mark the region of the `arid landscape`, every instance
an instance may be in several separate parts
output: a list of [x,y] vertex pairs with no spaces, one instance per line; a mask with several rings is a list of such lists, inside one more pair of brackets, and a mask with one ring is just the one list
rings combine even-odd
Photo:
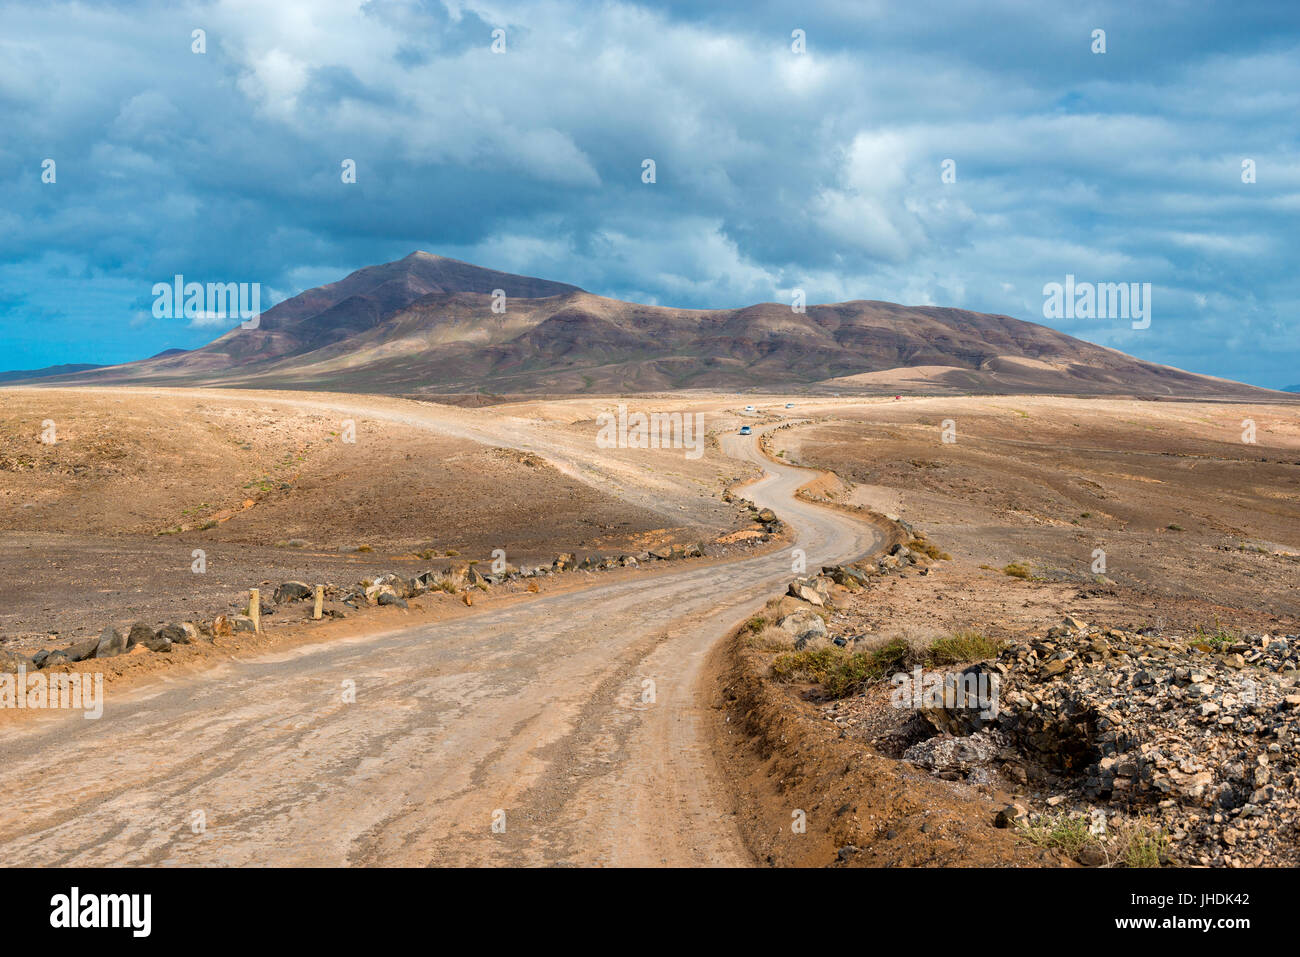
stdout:
[[17,947],[214,946],[332,950],[372,947],[378,925],[419,939],[455,921],[505,940],[553,927],[601,944],[627,939],[631,910],[654,932],[670,910],[628,882],[672,881],[667,900],[708,903],[731,949],[822,916],[799,896],[760,913],[754,903],[821,882],[922,941],[975,911],[1006,948],[1211,939],[1221,951],[1290,930],[1286,875],[1300,864],[1300,284],[1293,260],[1300,184],[1300,16],[1277,1],[689,4],[649,0],[314,0],[87,3],[8,0],[0,45],[0,887]]
[[[1295,744],[1284,723],[1300,701],[1300,406],[1266,396],[1255,402],[1047,396],[839,396],[689,392],[455,402],[337,393],[181,388],[23,385],[6,390],[0,426],[0,549],[5,557],[0,653],[8,671],[105,675],[104,718],[66,734],[66,714],[6,711],[0,846],[27,859],[59,864],[542,864],[755,864],[771,866],[1289,864],[1297,841]],[[915,667],[955,675],[994,664],[1007,681],[1006,727],[973,720],[973,709],[898,706],[891,680]],[[704,416],[702,450],[600,447],[600,417],[619,408]],[[1096,677],[1141,671],[1144,684],[1057,703],[1083,740],[1060,743],[1013,704],[1031,694],[1038,722],[1053,688],[1080,695]],[[113,754],[114,771],[94,790],[35,766],[93,768]],[[1141,703],[1127,740],[1107,739],[1095,716]],[[1132,752],[1149,759],[1122,790],[1100,770]],[[141,793],[167,812],[146,826],[137,820]],[[1252,675],[1260,697],[1246,702],[1238,685]],[[202,838],[187,823],[195,809],[209,822]],[[1214,752],[1211,780],[1193,758]],[[324,585],[319,619],[309,593]]]

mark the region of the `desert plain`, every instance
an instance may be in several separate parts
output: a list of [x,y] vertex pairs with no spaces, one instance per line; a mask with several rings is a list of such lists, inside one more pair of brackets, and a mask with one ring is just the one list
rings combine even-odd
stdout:
[[[0,404],[0,649],[12,662],[91,641],[105,629],[203,622],[201,637],[154,651],[56,664],[64,672],[106,671],[105,716],[6,713],[0,737],[0,843],[9,859],[62,864],[889,864],[1115,865],[1148,853],[1151,863],[1287,864],[1300,831],[1283,798],[1295,793],[1290,741],[1236,756],[1254,783],[1214,779],[1238,798],[1185,797],[1176,767],[1165,795],[1160,762],[1092,788],[1106,745],[1084,765],[1029,765],[1009,735],[978,768],[905,751],[919,742],[959,741],[971,728],[917,729],[886,709],[887,675],[833,688],[846,663],[902,648],[895,665],[935,664],[931,650],[962,635],[967,654],[940,662],[957,670],[1033,647],[1033,666],[1107,658],[1141,634],[1238,675],[1269,666],[1280,715],[1296,693],[1294,665],[1258,637],[1300,635],[1300,403],[1035,395],[815,395],[692,391],[455,402],[324,392],[94,386],[3,389]],[[698,459],[678,449],[600,448],[597,418],[619,406],[702,415],[709,439]],[[821,577],[817,636],[783,634],[791,581],[856,563],[870,575]],[[392,602],[366,601],[378,581],[467,573],[467,565],[489,580],[401,586]],[[1076,840],[1074,824],[1100,806],[1128,842]],[[278,600],[282,583],[331,584],[325,616],[313,619],[311,601]],[[1216,684],[1170,663],[1164,714],[1185,704],[1183,688]],[[256,632],[210,628],[216,617],[242,618],[254,587],[266,605]],[[1250,702],[1215,703],[1214,734],[1227,710]],[[499,552],[511,571],[489,573]],[[1261,753],[1273,774],[1251,771]]]

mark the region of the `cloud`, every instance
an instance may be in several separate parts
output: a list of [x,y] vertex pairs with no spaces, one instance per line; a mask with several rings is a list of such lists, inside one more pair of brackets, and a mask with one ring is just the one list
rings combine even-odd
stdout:
[[[1300,347],[1286,332],[1300,292],[1290,250],[1300,195],[1300,145],[1293,119],[1300,102],[1300,25],[1263,5],[1221,3],[1137,10],[1116,0],[1069,12],[1008,1],[977,5],[916,0],[904,14],[884,3],[746,4],[700,12],[692,4],[541,2],[367,3],[361,0],[85,5],[56,2],[9,4],[0,49],[0,98],[8,133],[0,149],[0,298],[22,292],[23,303],[0,308],[0,327],[16,344],[15,364],[119,360],[205,341],[215,326],[157,321],[123,337],[150,286],[179,272],[198,281],[259,282],[286,295],[419,248],[580,284],[598,293],[691,307],[734,306],[806,290],[811,301],[871,298],[950,305],[1041,320],[1041,287],[1070,273],[1096,281],[1151,281],[1160,295],[1149,331],[1060,323],[1065,331],[1198,370],[1278,385],[1294,380]],[[29,336],[34,315],[67,314],[63,336]],[[1089,52],[1090,31],[1105,25],[1109,52]],[[57,159],[58,183],[41,184],[40,161]],[[191,53],[190,31],[207,31],[207,54]],[[641,182],[643,159],[656,160],[657,183]],[[357,183],[341,182],[342,160],[356,161]],[[793,29],[806,31],[807,53],[791,52]],[[1256,161],[1256,183],[1241,182],[1242,159]],[[493,29],[506,30],[506,53],[491,52]],[[956,182],[941,181],[943,160],[955,161]]]

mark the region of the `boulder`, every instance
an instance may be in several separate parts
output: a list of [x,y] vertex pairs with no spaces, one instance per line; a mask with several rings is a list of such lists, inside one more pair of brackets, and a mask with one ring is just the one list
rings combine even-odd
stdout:
[[161,633],[155,635],[151,634],[149,638],[141,640],[139,644],[154,652],[170,652],[172,649],[172,641]]
[[564,571],[571,570],[577,567],[577,562],[573,553],[561,553],[554,561],[552,567],[557,571]]
[[137,621],[131,626],[126,639],[126,648],[129,649],[138,644],[145,644],[147,648],[149,642],[155,637],[155,633],[153,629],[145,623]]
[[242,632],[255,633],[256,628],[252,618],[244,615],[232,615],[227,617],[227,621],[232,633],[238,633]]
[[276,603],[291,601],[303,600],[313,596],[314,590],[304,582],[298,581],[287,581],[279,585],[274,592],[273,598]]
[[797,580],[791,582],[788,588],[788,594],[793,597],[820,607],[824,606],[825,602],[823,597],[816,588],[811,585],[805,580]]
[[42,660],[39,667],[45,669],[72,663],[70,658],[63,650],[54,650],[47,653]]
[[789,634],[793,640],[796,648],[802,649],[809,641],[820,638],[825,639],[828,634],[824,619],[809,609],[805,608],[783,617],[777,622],[778,628]]
[[651,549],[648,554],[652,558],[656,560],[669,560],[672,556],[672,551],[671,547],[660,547],[662,548]]
[[198,631],[190,622],[183,623],[169,623],[158,630],[157,635],[173,644],[190,644],[197,640]]
[[685,557],[690,558],[697,558],[704,557],[704,553],[702,547],[697,543],[690,543],[684,546],[685,553]]
[[117,629],[110,625],[105,628],[98,639],[93,655],[94,658],[105,658],[120,655],[127,651],[127,639]]
[[[69,661],[77,662],[93,658],[99,641],[97,637],[72,645],[60,651]],[[47,668],[49,663],[47,658]]]
[[408,584],[409,580],[397,575],[393,573],[387,573],[377,577],[374,581],[372,587],[386,587],[399,597],[407,597],[408,593]]
[[829,577],[834,583],[850,588],[853,584],[863,585],[869,576],[861,570],[851,566],[824,566],[822,570],[823,575]]
[[756,515],[757,521],[765,524],[769,524],[777,522],[778,518],[775,512],[769,508],[763,508],[758,511]]
[[381,606],[394,606],[402,608],[407,608],[408,604],[405,599],[397,595],[390,590],[383,590],[378,595],[377,604]]

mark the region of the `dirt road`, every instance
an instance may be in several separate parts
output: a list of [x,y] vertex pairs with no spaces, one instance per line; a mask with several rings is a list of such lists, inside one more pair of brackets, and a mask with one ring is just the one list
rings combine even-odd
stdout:
[[[12,728],[0,744],[0,855],[16,865],[425,865],[429,864],[738,865],[749,863],[719,788],[703,727],[708,715],[700,678],[710,646],[791,576],[791,548],[780,552],[723,566],[670,568],[572,594],[548,596],[435,627],[416,627],[219,665],[199,676],[173,677],[109,697],[101,720],[55,715]],[[725,453],[760,462],[769,474],[746,492],[794,525],[809,567],[859,556],[878,545],[875,529],[792,498],[809,473],[761,459],[751,439],[732,435],[722,438]],[[428,427],[443,428],[442,410],[428,411]],[[539,455],[555,451],[522,441]]]

